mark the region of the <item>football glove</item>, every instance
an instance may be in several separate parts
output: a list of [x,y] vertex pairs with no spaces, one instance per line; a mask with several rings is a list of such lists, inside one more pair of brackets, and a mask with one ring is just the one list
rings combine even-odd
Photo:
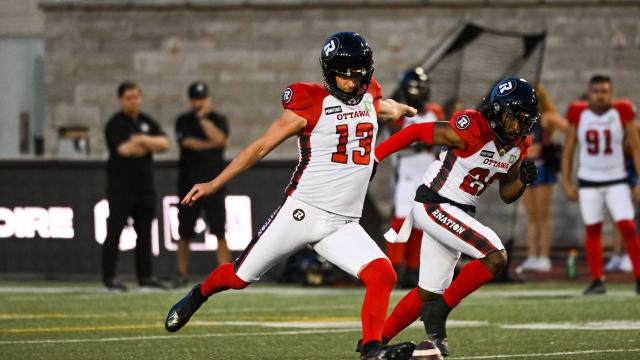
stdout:
[[524,159],[520,165],[520,179],[523,184],[528,185],[533,183],[537,179],[538,173],[537,169],[533,161]]

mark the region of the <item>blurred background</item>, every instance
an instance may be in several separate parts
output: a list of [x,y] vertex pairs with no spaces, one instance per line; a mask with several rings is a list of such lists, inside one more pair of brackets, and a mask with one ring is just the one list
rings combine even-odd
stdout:
[[[281,92],[290,82],[323,82],[318,60],[321,45],[330,34],[343,30],[362,33],[374,50],[375,77],[382,86],[384,96],[392,96],[401,73],[410,66],[423,65],[433,70],[432,101],[442,104],[456,94],[466,107],[476,107],[482,96],[502,74],[492,72],[483,91],[464,91],[477,82],[474,77],[495,65],[504,68],[505,75],[519,75],[542,83],[559,113],[564,115],[569,104],[585,94],[590,77],[598,72],[611,75],[615,97],[640,102],[640,1],[568,0],[421,0],[389,1],[361,0],[333,1],[293,0],[88,0],[84,1],[4,0],[0,5],[0,275],[7,278],[99,278],[100,247],[105,235],[105,165],[108,154],[104,136],[105,123],[119,108],[116,89],[121,80],[138,82],[145,98],[141,109],[157,120],[169,137],[169,151],[156,156],[157,220],[153,225],[152,246],[155,274],[165,278],[175,274],[177,149],[174,130],[176,116],[187,109],[186,87],[197,79],[209,84],[214,109],[227,116],[231,130],[230,145],[224,157],[230,159],[261,134],[281,112]],[[241,251],[279,202],[299,157],[295,139],[290,139],[255,167],[230,183],[227,209],[227,238],[232,251]],[[569,249],[583,247],[584,229],[576,203],[569,203],[556,183],[550,212],[554,223],[552,256],[560,267],[555,276],[565,277],[564,265]],[[478,219],[495,230],[504,239],[515,239],[515,257],[526,255],[527,221],[522,204],[504,205],[498,198],[495,185],[480,202]],[[382,165],[375,181],[371,184],[362,223],[371,235],[384,246],[381,234],[388,228],[392,210],[391,187],[394,170],[389,161]],[[456,53],[456,57],[447,59],[439,50],[452,48],[467,23],[506,35],[476,42],[477,50]],[[191,263],[192,274],[207,274],[215,264],[215,242],[203,233]],[[522,52],[511,35],[525,44],[526,61],[509,71],[510,64],[495,54]],[[124,232],[120,244],[121,251],[135,247],[135,234]],[[133,274],[132,256],[121,256],[120,274]],[[606,246],[613,230],[610,221],[605,223],[603,238]],[[526,48],[532,38],[538,39],[530,55]],[[452,88],[446,88],[447,82],[456,82]]]

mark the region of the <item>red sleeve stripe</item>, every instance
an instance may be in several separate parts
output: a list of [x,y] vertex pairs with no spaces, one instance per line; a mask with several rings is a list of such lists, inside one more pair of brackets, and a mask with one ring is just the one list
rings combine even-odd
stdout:
[[289,184],[285,190],[285,193],[289,196],[295,191],[299,183],[299,181],[304,171],[309,163],[311,157],[311,153],[310,134],[301,134],[299,139],[300,149],[300,159],[298,164],[293,174]]
[[442,188],[448,177],[457,159],[456,155],[452,149],[448,150],[442,165],[441,166],[438,173],[434,178],[429,186],[433,190],[437,192]]
[[375,156],[378,161],[381,161],[388,156],[416,141],[419,140],[428,145],[433,145],[434,122],[427,123],[413,124],[401,130],[379,145],[375,149]]

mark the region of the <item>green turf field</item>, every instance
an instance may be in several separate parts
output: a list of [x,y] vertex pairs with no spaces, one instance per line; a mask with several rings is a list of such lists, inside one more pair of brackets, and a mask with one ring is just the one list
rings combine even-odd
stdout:
[[[359,316],[364,289],[307,288],[255,285],[241,292],[228,292],[214,296],[204,305],[187,326],[177,333],[169,335],[162,326],[168,310],[187,290],[145,293],[134,291],[122,294],[105,292],[97,283],[70,283],[0,282],[0,359],[358,359],[354,349],[356,340],[360,337]],[[468,298],[450,314],[448,330],[451,354],[448,359],[511,359],[640,359],[640,296],[636,296],[632,284],[608,284],[609,294],[590,298],[579,295],[586,284],[555,283],[551,284],[490,285]],[[400,334],[397,340],[419,342],[424,336],[422,325],[417,323]],[[393,291],[391,306],[395,304],[405,292]]]

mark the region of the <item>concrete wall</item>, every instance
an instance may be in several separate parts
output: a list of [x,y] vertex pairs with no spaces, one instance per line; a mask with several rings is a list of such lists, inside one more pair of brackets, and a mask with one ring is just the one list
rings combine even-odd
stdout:
[[[640,1],[555,0],[398,1],[394,2],[354,0],[347,1],[257,0],[233,1],[181,1],[175,0],[147,1],[93,0],[89,1],[42,1],[41,6],[45,13],[46,61],[46,154],[56,155],[56,128],[66,125],[88,125],[91,129],[91,149],[93,156],[104,157],[105,150],[102,132],[106,120],[117,108],[115,89],[119,81],[130,78],[141,83],[145,97],[144,110],[160,121],[171,137],[175,116],[186,107],[185,90],[189,82],[200,78],[211,84],[215,107],[230,118],[232,145],[227,154],[231,157],[260,134],[281,111],[280,98],[282,89],[291,82],[322,81],[317,56],[325,37],[337,31],[352,30],[362,33],[374,49],[377,79],[388,92],[394,87],[397,75],[406,66],[420,57],[460,20],[465,19],[503,30],[538,31],[546,27],[549,33],[543,73],[543,82],[559,110],[564,111],[569,103],[586,90],[586,82],[593,73],[603,72],[612,75],[617,95],[640,103]],[[297,158],[297,147],[289,140],[268,158]],[[379,180],[371,189],[381,198],[388,199],[388,184]],[[577,210],[572,206],[570,223],[563,222],[564,231],[573,226],[578,227]],[[176,158],[177,150],[174,141],[166,158]],[[558,216],[567,215],[566,204],[559,204]],[[381,174],[388,179],[390,172],[387,165]]]
[[2,0],[0,3],[0,36],[26,36],[41,35],[44,30],[44,13],[38,7],[38,0]]

